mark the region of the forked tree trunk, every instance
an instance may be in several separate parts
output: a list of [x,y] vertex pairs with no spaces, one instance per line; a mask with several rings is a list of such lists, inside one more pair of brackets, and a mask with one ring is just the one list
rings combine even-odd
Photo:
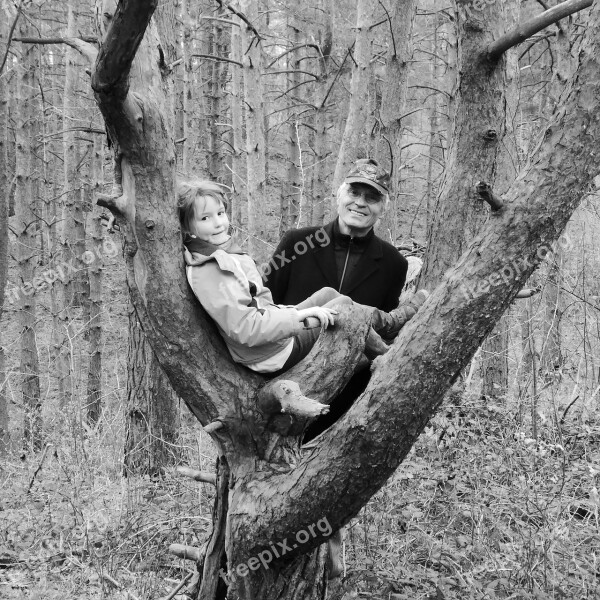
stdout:
[[[600,64],[597,59],[600,42],[593,33],[600,24],[600,6],[595,6],[579,56],[579,69],[563,108],[551,118],[536,151],[507,194],[503,208],[497,210],[412,321],[403,330],[386,354],[374,361],[372,380],[363,395],[310,452],[299,449],[299,440],[307,422],[304,408],[320,408],[298,396],[298,391],[317,402],[326,403],[350,377],[361,354],[368,328],[364,314],[355,306],[341,311],[335,330],[324,332],[308,357],[284,376],[268,381],[229,362],[224,345],[187,288],[180,251],[181,237],[174,209],[174,139],[162,114],[167,100],[162,79],[155,69],[156,32],[148,25],[154,6],[141,0],[129,0],[120,7],[101,50],[92,78],[92,86],[115,147],[122,175],[123,194],[100,200],[117,215],[125,234],[128,282],[136,311],[154,351],[176,390],[211,434],[229,469],[225,545],[229,571],[238,575],[227,590],[229,599],[306,600],[323,597],[325,549],[317,550],[327,536],[354,517],[392,475],[442,401],[444,395],[540,260],[536,250],[557,238],[599,169],[598,158],[589,148],[589,140],[600,136]],[[139,54],[144,67],[136,71],[146,88],[145,93],[129,94],[129,69],[145,29],[147,41]],[[497,275],[512,262],[519,262],[523,272],[502,279]],[[209,548],[210,579],[215,579],[215,556]],[[498,66],[489,61],[487,68],[493,72]],[[273,552],[286,548],[285,557]]]

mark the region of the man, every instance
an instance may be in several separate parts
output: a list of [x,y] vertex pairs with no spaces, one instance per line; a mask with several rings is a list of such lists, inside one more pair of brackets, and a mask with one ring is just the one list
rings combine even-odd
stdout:
[[[384,213],[388,200],[389,174],[372,159],[361,159],[352,166],[337,193],[338,218],[323,227],[310,227],[288,231],[282,238],[266,271],[266,285],[271,289],[275,303],[286,304],[297,304],[323,287],[332,287],[357,302],[389,312],[397,307],[406,276],[408,263],[395,247],[375,235],[373,227]],[[365,389],[371,373],[367,369],[356,374],[330,406],[330,412],[313,422],[306,431],[305,441],[310,440],[333,424]]]
[[390,244],[375,235],[373,228],[378,219],[383,215],[388,201],[388,187],[389,175],[373,159],[361,159],[353,165],[337,193],[338,218],[323,227],[310,227],[288,231],[283,237],[267,268],[266,285],[271,289],[275,303],[288,304],[297,304],[323,287],[332,287],[359,303],[375,307],[388,312],[397,307],[400,294],[404,285],[408,264],[405,258]]

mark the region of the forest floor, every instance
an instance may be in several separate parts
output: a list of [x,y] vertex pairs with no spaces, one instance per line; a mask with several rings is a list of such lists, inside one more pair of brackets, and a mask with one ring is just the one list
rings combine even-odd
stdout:
[[[600,599],[600,524],[599,520],[600,420],[575,418],[560,423],[560,415],[540,414],[536,442],[526,415],[474,399],[459,409],[446,409],[431,423],[393,478],[346,528],[346,576],[329,591],[332,599],[370,598],[375,600],[426,599]],[[0,471],[0,599],[108,598],[155,599],[166,596],[188,573],[193,564],[174,558],[166,552],[170,543],[200,544],[210,530],[212,495],[210,487],[169,473],[161,480],[121,477],[120,456],[111,433],[90,432],[86,439],[50,446],[41,465],[42,454],[13,455]],[[214,457],[208,438],[188,422],[180,445],[184,464],[211,471]]]

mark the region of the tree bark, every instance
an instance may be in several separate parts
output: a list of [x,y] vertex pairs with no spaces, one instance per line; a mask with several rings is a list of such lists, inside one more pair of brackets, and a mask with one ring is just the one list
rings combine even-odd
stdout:
[[[372,379],[366,391],[311,451],[301,451],[298,443],[307,420],[288,414],[272,413],[260,402],[264,379],[229,362],[221,340],[187,288],[180,251],[181,237],[174,209],[174,139],[161,115],[166,102],[163,84],[154,67],[155,32],[148,25],[154,5],[138,0],[121,3],[99,55],[92,79],[93,89],[117,152],[122,174],[123,195],[102,201],[116,213],[125,233],[128,279],[135,308],[154,351],[175,388],[204,426],[214,424],[209,430],[230,468],[228,510],[225,545],[229,570],[239,575],[227,591],[230,599],[270,598],[322,598],[324,550],[317,550],[329,534],[348,522],[395,471],[441,402],[444,395],[541,259],[537,250],[557,239],[599,169],[598,159],[588,143],[599,136],[600,64],[597,60],[600,42],[593,33],[600,24],[600,6],[594,6],[590,25],[579,54],[580,65],[563,107],[549,120],[534,154],[506,195],[503,208],[495,212],[412,321],[407,324],[388,352],[374,362]],[[298,383],[305,396],[326,404],[350,377],[361,354],[368,328],[364,314],[357,306],[342,310],[335,330],[324,332],[308,357],[282,377],[269,381],[267,390],[283,379]],[[139,54],[143,67],[136,72],[148,87],[144,95],[131,93],[127,83],[132,60],[147,26],[146,41]],[[275,542],[290,542],[290,551],[273,559],[268,569],[248,567]],[[512,273],[500,278],[506,266],[512,266]]]

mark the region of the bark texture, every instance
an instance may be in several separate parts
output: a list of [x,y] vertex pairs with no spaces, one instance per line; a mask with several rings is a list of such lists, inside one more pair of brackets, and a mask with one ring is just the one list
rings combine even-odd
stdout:
[[[286,414],[266,414],[258,408],[257,399],[265,380],[230,363],[216,331],[193,299],[186,285],[180,248],[181,239],[174,208],[174,139],[163,116],[166,97],[161,75],[154,70],[155,33],[149,24],[153,4],[130,0],[120,4],[96,64],[91,83],[115,147],[122,174],[122,195],[102,202],[117,213],[126,235],[126,256],[132,300],[149,341],[172,384],[203,424],[220,423],[209,429],[229,467],[228,509],[225,543],[229,571],[238,574],[227,592],[230,599],[311,599],[323,596],[323,539],[350,520],[398,467],[457,377],[540,260],[537,249],[557,238],[598,171],[598,159],[590,142],[600,136],[600,42],[593,34],[585,36],[579,55],[580,65],[563,106],[549,121],[530,160],[506,195],[504,209],[495,212],[413,320],[403,329],[388,353],[374,361],[371,384],[346,415],[325,433],[315,449],[302,451],[298,440],[306,421]],[[368,326],[360,309],[351,307],[342,311],[336,329],[321,336],[311,354],[282,378],[297,383],[305,396],[325,404],[349,378],[361,353]],[[134,94],[127,86],[131,63],[146,28],[147,43],[140,53],[140,77],[147,85],[145,94]],[[269,569],[243,569],[260,553],[269,550],[274,541],[289,543],[289,552],[273,559]],[[600,26],[599,6],[593,8],[589,32]],[[506,265],[516,265],[511,277],[499,277]],[[314,527],[325,520],[331,529]]]

